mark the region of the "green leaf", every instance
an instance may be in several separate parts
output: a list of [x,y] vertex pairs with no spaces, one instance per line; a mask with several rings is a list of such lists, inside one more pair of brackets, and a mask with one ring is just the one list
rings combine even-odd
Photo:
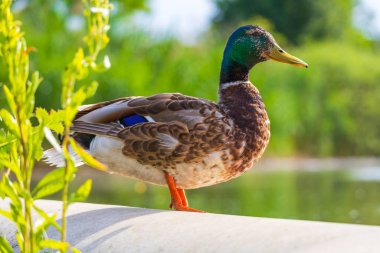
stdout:
[[19,206],[20,207],[16,207],[12,202],[9,207],[12,215],[12,217],[15,222],[18,229],[21,233],[23,233],[28,225],[27,226],[27,222],[23,213],[23,208]]
[[[52,215],[38,218],[34,224],[34,231],[37,241],[44,239],[42,238],[47,239],[47,237],[44,237],[44,234],[51,225],[59,226],[55,220],[57,215],[55,214]],[[63,232],[62,231],[61,228],[59,231]]]
[[9,253],[10,253],[14,252],[12,248],[6,239],[2,236],[0,236],[0,252]]
[[27,83],[27,87],[25,99],[25,113],[27,117],[30,117],[34,109],[35,103],[35,93],[37,89],[37,88],[42,81],[42,78],[39,77],[39,75],[38,71],[37,71],[33,73],[32,77],[32,81],[28,81]]
[[18,196],[18,194],[16,190],[19,187],[15,187],[16,183],[12,183],[9,179],[7,175],[3,175],[0,184],[0,192],[5,193],[5,196],[9,197],[13,205],[14,205],[18,208],[21,208],[21,202]]
[[34,94],[35,94],[37,89],[39,85],[42,81],[43,79],[39,76],[39,72],[37,71],[35,71],[32,75],[32,81],[28,83],[27,92],[27,94],[26,101],[33,100],[34,100]]
[[88,74],[88,67],[86,62],[83,48],[79,48],[76,53],[74,58],[71,64],[72,69],[75,75],[75,78],[78,80],[84,79]]
[[82,253],[80,250],[74,247],[71,247],[70,250],[74,253]]
[[44,138],[44,134],[42,130],[43,125],[39,125],[33,128],[33,133],[31,136],[29,144],[31,145],[29,151],[30,149],[32,157],[38,161],[42,158],[43,154],[43,149],[42,145]]
[[80,146],[76,143],[74,139],[70,139],[70,144],[76,154],[78,154],[83,161],[88,165],[96,169],[103,171],[107,171],[107,167],[103,164],[98,161],[94,158],[88,153]]
[[69,156],[69,159],[66,160],[67,164],[67,170],[66,179],[69,183],[70,182],[74,179],[75,175],[75,174],[77,171],[78,170],[74,163],[73,159]]
[[10,134],[5,133],[4,129],[0,129],[0,148],[4,147],[10,144],[10,143],[14,143],[16,140],[14,136]]
[[23,237],[21,233],[16,233],[16,239],[20,248],[20,252],[25,252],[23,242],[24,244],[24,241]]
[[1,171],[1,167],[8,167],[6,168],[10,167],[10,154],[5,150],[0,150],[0,169]]
[[14,95],[12,93],[6,85],[4,85],[3,89],[7,99],[8,104],[10,108],[13,113],[16,113],[16,104],[14,99]]
[[35,112],[37,118],[41,121],[45,121],[47,120],[49,116],[47,110],[46,110],[42,108],[38,107]]
[[[18,182],[22,182],[23,179],[21,171],[19,165],[20,165],[19,162],[18,158],[17,149],[16,143],[12,143],[11,145],[8,145],[6,149],[4,148],[0,153],[2,153],[6,152],[6,154],[2,155],[0,155],[1,157],[0,159],[2,160],[0,163],[1,164],[2,163],[8,169],[14,173],[17,178]],[[0,194],[1,196],[1,192]]]
[[70,203],[75,202],[80,202],[86,200],[91,190],[92,186],[92,180],[90,179],[88,179],[80,186],[76,192],[71,194],[69,200]]
[[[60,231],[61,233],[62,229],[58,223],[57,223],[55,219],[57,214],[52,214],[50,215],[48,214],[40,208],[33,202],[33,204],[32,202],[33,207],[38,214],[46,221],[48,221],[49,225],[51,224],[52,225],[59,231]],[[38,233],[38,228],[36,230]]]
[[48,127],[56,132],[56,133],[61,134],[62,134],[64,129],[63,124],[64,115],[64,111],[62,110],[54,111],[56,110],[51,110],[49,114],[49,120],[46,125]]
[[70,245],[68,244],[70,243],[58,241],[51,239],[44,239],[40,241],[40,247],[43,248],[50,248],[60,250],[67,251]]
[[1,209],[0,210],[0,215],[1,215],[7,218],[12,221],[13,221],[12,214],[8,211]]
[[50,172],[41,179],[37,185],[33,190],[32,194],[35,199],[41,198],[55,193],[62,189],[64,184],[64,178],[65,172],[64,168],[59,168]]
[[84,87],[84,91],[86,95],[86,98],[92,97],[95,93],[98,87],[98,82],[94,81],[92,81],[89,85],[85,85]]
[[10,138],[6,140],[5,139],[1,139],[0,142],[0,148],[8,146],[10,144],[15,142],[17,140],[14,138]]
[[62,134],[64,128],[63,127],[62,123],[64,116],[64,111],[62,110],[57,110],[59,111],[52,110],[51,109],[49,113],[44,109],[40,108],[36,108],[36,116],[41,124],[47,127],[60,134]]
[[0,119],[1,119],[8,130],[9,131],[17,137],[19,137],[19,133],[18,128],[16,121],[12,115],[6,110],[5,109],[1,109],[0,112]]

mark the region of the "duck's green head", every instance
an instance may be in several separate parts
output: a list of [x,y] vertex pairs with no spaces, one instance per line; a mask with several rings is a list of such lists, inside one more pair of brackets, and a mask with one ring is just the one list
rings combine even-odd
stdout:
[[[251,25],[246,25],[239,28],[232,33],[227,43],[224,53],[222,66],[221,81],[239,81],[237,80],[232,80],[238,78],[226,78],[228,75],[235,74],[229,72],[246,70],[249,71],[256,64],[270,59],[292,65],[298,67],[303,67],[307,68],[308,64],[301,60],[285,52],[277,43],[271,34],[259,26]],[[226,77],[223,79],[223,75]],[[247,77],[248,79],[248,72]]]

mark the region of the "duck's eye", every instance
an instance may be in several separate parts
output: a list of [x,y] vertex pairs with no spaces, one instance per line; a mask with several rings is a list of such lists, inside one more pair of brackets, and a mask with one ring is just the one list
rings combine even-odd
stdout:
[[277,50],[281,53],[284,53],[284,50],[281,49]]

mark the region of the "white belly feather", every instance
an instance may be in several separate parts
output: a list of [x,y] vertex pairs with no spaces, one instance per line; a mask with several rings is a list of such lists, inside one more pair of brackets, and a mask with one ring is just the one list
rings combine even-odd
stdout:
[[[91,143],[90,149],[90,153],[97,159],[108,166],[110,173],[115,173],[147,182],[160,185],[166,185],[166,182],[163,171],[164,168],[158,168],[148,165],[144,165],[132,158],[125,156],[122,152],[123,142],[115,138],[103,136],[96,136]],[[175,169],[171,169],[167,170],[175,179],[178,188],[185,188],[183,189],[196,188],[211,185],[221,182],[222,176],[221,176],[225,171],[220,152],[214,152],[205,157],[203,162],[199,163],[186,163],[178,164]]]
[[155,168],[149,165],[143,165],[134,159],[126,156],[122,153],[122,149],[124,145],[122,141],[111,137],[101,136],[96,136],[91,143],[90,148],[90,153],[98,160],[108,166],[108,167],[110,173],[115,173],[152,183],[162,185],[166,184],[166,183],[163,171]]

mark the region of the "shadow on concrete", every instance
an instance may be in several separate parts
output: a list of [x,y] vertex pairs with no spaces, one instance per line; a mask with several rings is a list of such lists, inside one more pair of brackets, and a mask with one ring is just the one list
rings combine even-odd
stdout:
[[[77,244],[98,232],[116,224],[133,218],[159,213],[165,211],[136,208],[113,207],[88,211],[77,214],[67,216],[67,240],[72,245],[77,245]],[[120,228],[96,239],[92,243],[99,245],[104,241],[118,233],[127,229],[129,227]],[[60,239],[60,232],[54,228],[50,228],[47,233],[49,238],[56,239]],[[60,224],[61,220],[56,221]],[[91,245],[92,249],[95,245]]]
[[126,226],[118,229],[114,230],[113,230],[106,234],[102,236],[97,239],[93,240],[90,245],[81,245],[81,250],[85,252],[91,252],[92,250],[97,248],[98,246],[99,245],[108,240],[128,229],[132,226]]

